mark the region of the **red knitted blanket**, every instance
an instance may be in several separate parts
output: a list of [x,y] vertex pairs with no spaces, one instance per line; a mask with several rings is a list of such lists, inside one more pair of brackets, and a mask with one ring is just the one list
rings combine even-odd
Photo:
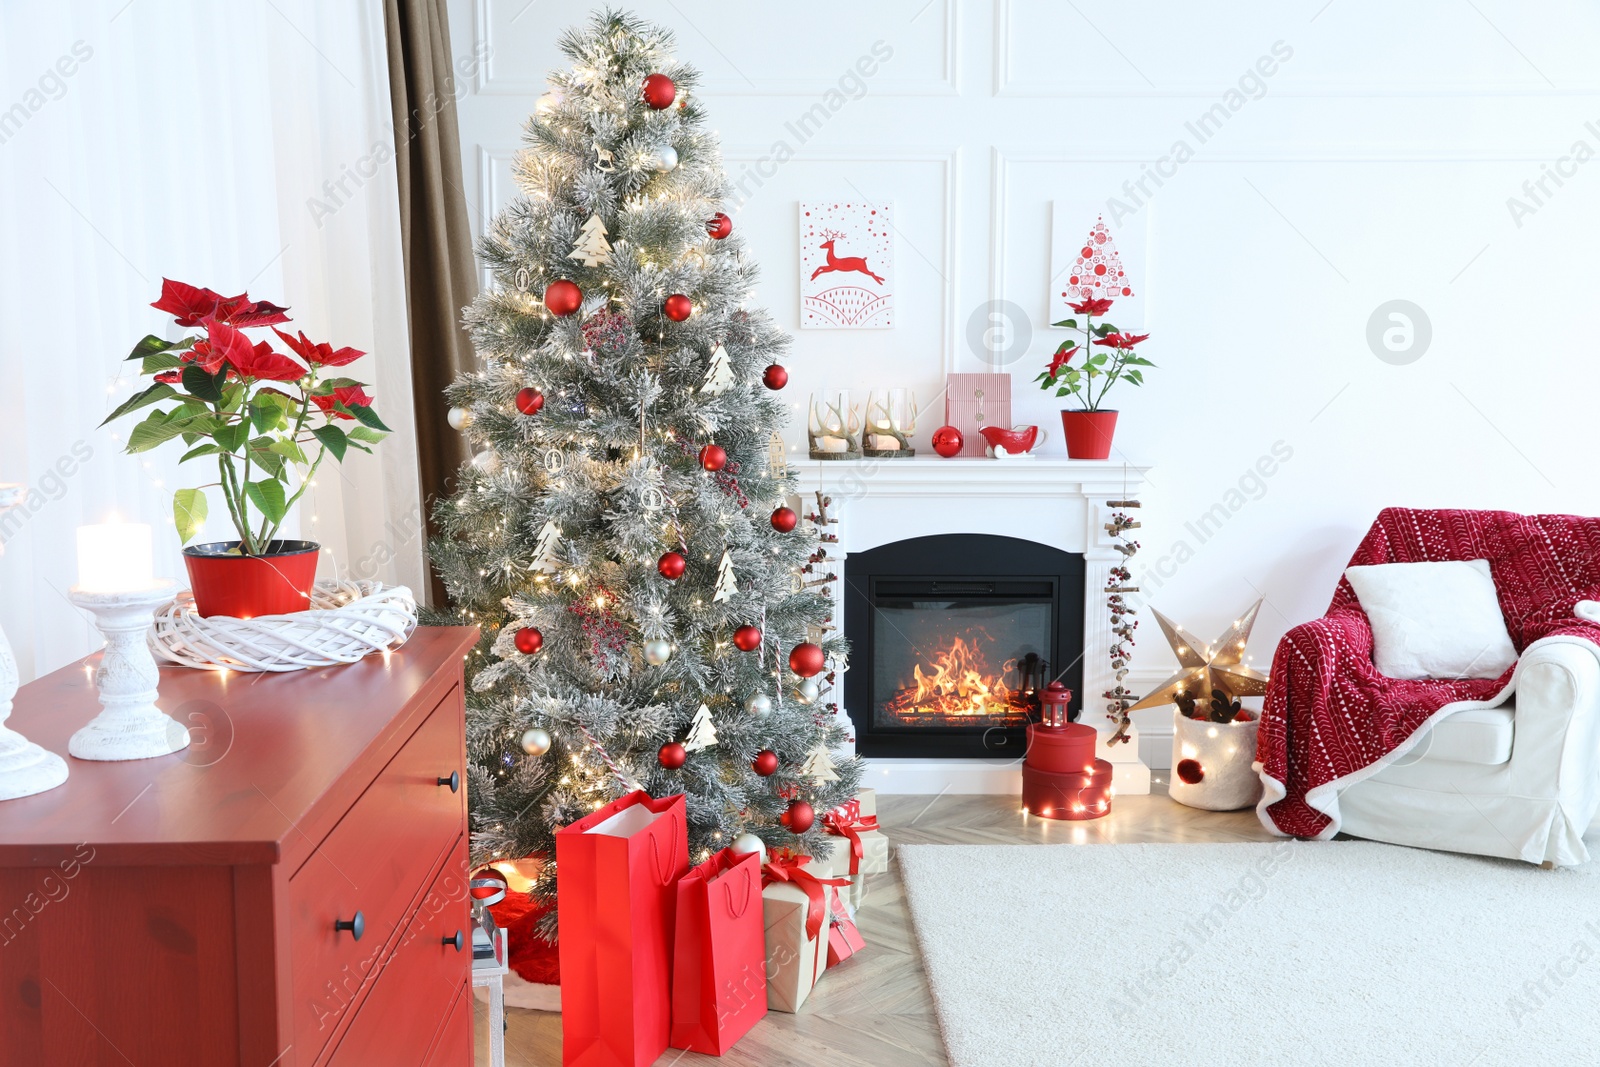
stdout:
[[[1258,811],[1266,828],[1297,837],[1331,837],[1338,831],[1338,790],[1371,774],[1404,752],[1414,734],[1447,706],[1460,701],[1494,701],[1511,685],[1515,667],[1497,679],[1401,680],[1381,676],[1373,666],[1373,633],[1351,585],[1342,576],[1326,616],[1289,630],[1277,647],[1258,737],[1258,759],[1266,794]],[[1600,598],[1600,519],[1563,515],[1526,516],[1503,511],[1389,509],[1382,511],[1350,560],[1350,565],[1485,559],[1489,562],[1507,629],[1520,656],[1536,640],[1574,634],[1600,646],[1600,627],[1573,616],[1576,601]]]

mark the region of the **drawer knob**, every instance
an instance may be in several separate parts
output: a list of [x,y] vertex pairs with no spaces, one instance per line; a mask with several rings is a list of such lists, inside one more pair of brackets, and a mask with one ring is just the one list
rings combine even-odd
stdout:
[[463,950],[465,941],[463,931],[459,930],[452,936],[447,936],[442,939],[443,945],[454,947],[458,953]]
[[436,784],[439,786],[448,786],[451,792],[455,793],[459,790],[460,784],[460,773],[453,770],[449,777],[438,777]]
[[337,932],[347,931],[351,933],[354,940],[359,941],[363,938],[365,926],[364,916],[361,911],[357,911],[352,919],[347,921],[341,920],[336,920],[335,928]]

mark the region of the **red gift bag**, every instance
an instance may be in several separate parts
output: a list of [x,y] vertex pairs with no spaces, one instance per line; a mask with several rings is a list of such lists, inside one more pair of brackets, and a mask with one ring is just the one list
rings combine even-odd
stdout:
[[672,1048],[723,1056],[767,1011],[766,963],[760,855],[724,849],[687,873],[678,883],[673,982]]
[[668,1047],[671,1019],[670,987],[677,881],[687,869],[687,828],[683,795],[656,799],[638,790],[555,832],[558,879],[558,918],[564,1066],[569,1067],[647,1067]]

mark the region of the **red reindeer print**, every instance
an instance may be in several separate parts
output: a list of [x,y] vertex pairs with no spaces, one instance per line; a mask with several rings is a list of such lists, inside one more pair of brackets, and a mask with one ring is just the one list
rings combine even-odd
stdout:
[[884,284],[884,279],[870,270],[864,257],[837,257],[834,253],[835,241],[844,234],[833,231],[825,230],[824,235],[828,238],[818,246],[827,254],[827,262],[815,270],[811,277],[812,281],[823,273],[840,272],[859,272],[867,275],[880,284]]

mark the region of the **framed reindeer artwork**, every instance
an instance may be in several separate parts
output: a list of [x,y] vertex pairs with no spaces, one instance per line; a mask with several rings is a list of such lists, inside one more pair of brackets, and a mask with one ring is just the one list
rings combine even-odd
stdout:
[[892,204],[857,200],[803,202],[799,204],[801,327],[813,329],[885,329],[894,327],[893,292],[894,288]]

